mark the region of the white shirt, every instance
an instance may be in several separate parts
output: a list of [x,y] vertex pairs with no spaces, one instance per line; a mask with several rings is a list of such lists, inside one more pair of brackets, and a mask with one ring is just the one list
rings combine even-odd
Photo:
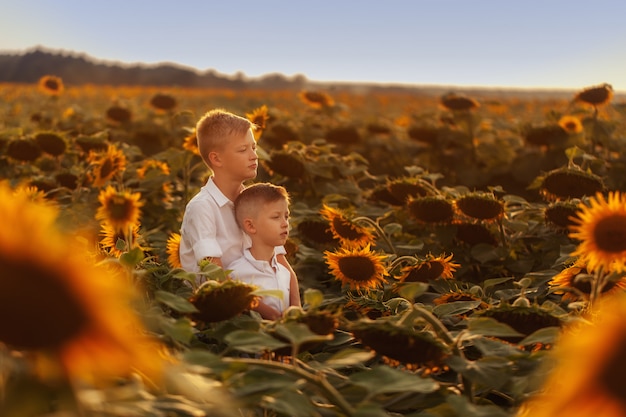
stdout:
[[270,262],[257,260],[251,254],[249,249],[245,249],[242,257],[229,264],[225,269],[232,270],[231,277],[234,279],[258,286],[262,289],[280,290],[283,294],[282,299],[272,296],[267,296],[263,297],[263,302],[282,313],[289,307],[290,293],[290,283],[291,275],[289,270],[277,261],[275,253]]
[[[186,205],[181,227],[180,259],[183,269],[189,272],[199,272],[198,262],[207,257],[220,258],[223,266],[228,265],[243,255],[243,249],[251,245],[250,239],[238,226],[234,213],[234,203],[225,196],[210,177],[207,182],[193,198]],[[276,247],[276,254],[286,253],[284,246]]]
[[187,204],[183,218],[181,228],[180,257],[182,268],[190,272],[199,272],[198,261],[208,257],[221,258],[222,265],[226,265],[241,256],[243,250],[244,234],[237,224],[234,213],[234,204],[219,189],[215,184],[212,176],[201,189]]

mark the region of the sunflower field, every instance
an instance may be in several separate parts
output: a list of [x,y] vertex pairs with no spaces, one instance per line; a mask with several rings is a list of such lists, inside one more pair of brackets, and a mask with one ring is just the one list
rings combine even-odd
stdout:
[[[626,106],[607,84],[585,87],[570,96],[542,94],[537,97],[484,91],[470,96],[460,91],[440,95],[403,91],[320,89],[298,91],[240,91],[141,87],[67,86],[52,74],[35,85],[0,84],[0,364],[0,416],[46,416],[224,416],[479,417],[534,416],[626,416],[626,354]],[[257,179],[284,186],[291,196],[291,227],[286,254],[299,279],[303,307],[288,309],[280,320],[268,321],[252,310],[263,290],[229,278],[229,272],[209,263],[200,265],[207,282],[197,287],[194,275],[181,269],[178,253],[182,215],[186,204],[211,175],[199,155],[194,131],[197,119],[212,108],[223,108],[255,122],[260,164]]]

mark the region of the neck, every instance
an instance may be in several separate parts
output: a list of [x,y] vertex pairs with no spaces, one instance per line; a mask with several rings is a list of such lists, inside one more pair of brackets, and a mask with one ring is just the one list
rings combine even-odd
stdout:
[[253,241],[250,250],[251,255],[257,260],[270,262],[274,255],[274,246],[267,246]]
[[240,181],[231,180],[227,178],[219,177],[219,178],[214,176],[213,181],[220,190],[229,200],[234,201],[239,194],[243,188],[242,182]]

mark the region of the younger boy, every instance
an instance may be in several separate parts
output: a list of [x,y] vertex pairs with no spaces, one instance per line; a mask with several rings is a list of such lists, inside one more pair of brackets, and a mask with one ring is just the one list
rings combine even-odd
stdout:
[[[183,269],[190,272],[199,272],[199,262],[206,259],[222,267],[230,263],[241,256],[246,238],[235,220],[233,202],[244,188],[243,182],[256,177],[258,164],[255,140],[253,130],[256,126],[247,119],[221,109],[208,111],[196,124],[196,133],[199,152],[207,167],[211,169],[212,175],[198,193],[188,202],[184,214],[181,227],[180,258]],[[284,248],[277,248],[278,261],[290,271],[295,281],[295,274],[284,256]]]
[[289,196],[284,187],[265,183],[257,183],[243,190],[236,199],[234,205],[236,220],[244,232],[250,237],[251,246],[245,249],[242,257],[227,265],[226,269],[231,270],[232,278],[267,289],[278,290],[282,291],[282,297],[266,296],[260,301],[259,306],[255,310],[259,312],[264,319],[275,320],[281,317],[283,312],[291,305],[300,306],[299,290],[297,280],[293,279],[291,272],[277,261],[275,248],[284,245],[289,235]]

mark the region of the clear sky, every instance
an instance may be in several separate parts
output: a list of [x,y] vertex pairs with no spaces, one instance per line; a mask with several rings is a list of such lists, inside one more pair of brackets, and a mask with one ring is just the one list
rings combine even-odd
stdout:
[[626,1],[622,0],[321,0],[310,1],[290,0],[177,0],[0,0],[0,53],[19,53],[36,46],[85,54],[98,60],[153,64],[169,62],[204,71],[210,69],[229,75],[240,72],[252,78],[271,73],[302,74],[314,81],[347,81],[427,85],[544,88],[580,88],[608,82],[618,91],[626,91]]

